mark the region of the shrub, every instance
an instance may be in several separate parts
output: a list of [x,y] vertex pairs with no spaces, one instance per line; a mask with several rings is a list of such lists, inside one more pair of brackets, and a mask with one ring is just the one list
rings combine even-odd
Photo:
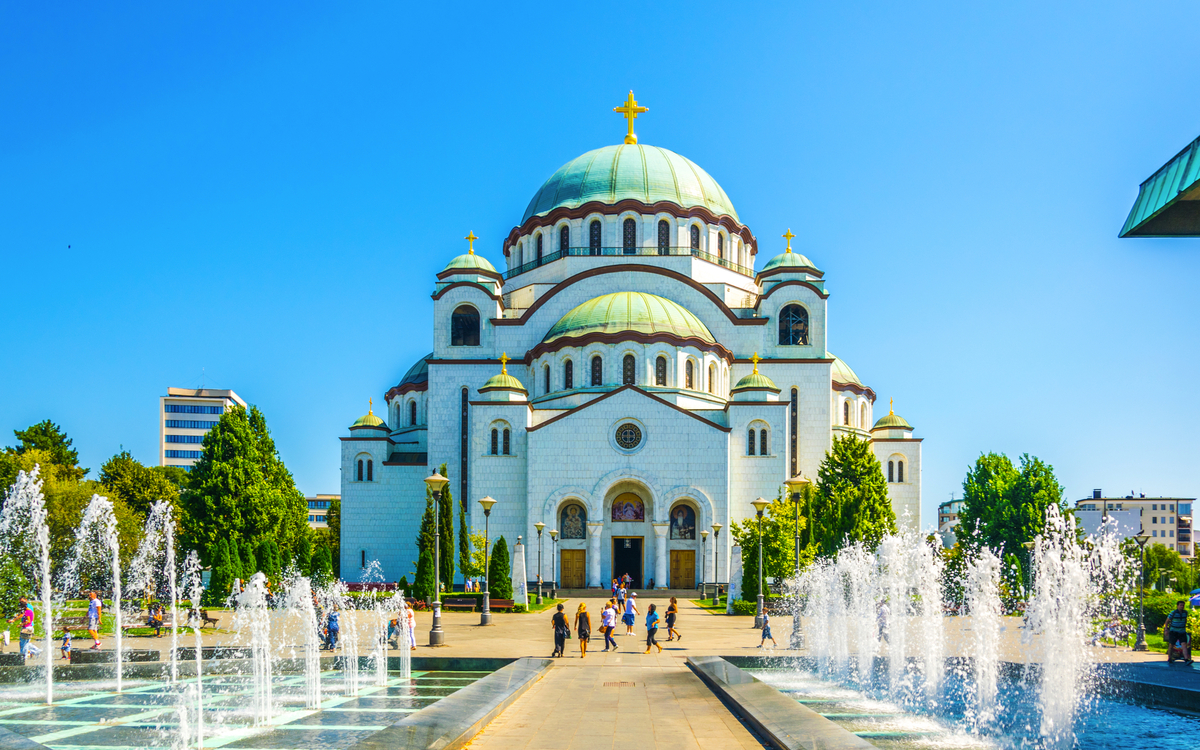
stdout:
[[756,614],[757,606],[757,602],[752,602],[741,599],[733,599],[732,604],[733,614],[741,616],[749,615],[752,616]]
[[[1145,595],[1144,625],[1148,633],[1160,633],[1170,612],[1174,610],[1178,601],[1187,597],[1173,592],[1147,591]],[[1133,613],[1136,619],[1136,601]]]

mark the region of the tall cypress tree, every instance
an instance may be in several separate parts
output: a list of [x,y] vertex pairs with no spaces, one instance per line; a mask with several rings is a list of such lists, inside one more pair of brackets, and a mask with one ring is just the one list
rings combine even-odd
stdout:
[[507,543],[504,537],[500,536],[494,543],[488,569],[488,573],[490,596],[497,599],[513,599],[513,590],[511,578],[511,565]]
[[234,576],[233,569],[229,554],[229,542],[223,539],[218,541],[212,549],[210,563],[212,571],[208,587],[205,591],[205,602],[210,605],[216,605],[225,601],[230,593]]
[[258,566],[251,543],[247,540],[243,540],[240,548],[242,559],[243,582],[249,580],[258,570]]
[[470,569],[470,561],[471,549],[469,537],[469,528],[467,522],[465,511],[465,502],[459,502],[458,507],[458,548],[459,570],[464,574],[464,584],[466,574]]
[[[455,564],[454,507],[452,492],[450,490],[451,483],[447,483],[441,494],[439,505],[439,512],[438,523],[440,536],[439,545],[439,576],[447,591],[453,591]],[[447,465],[443,463],[438,472],[447,477]]]

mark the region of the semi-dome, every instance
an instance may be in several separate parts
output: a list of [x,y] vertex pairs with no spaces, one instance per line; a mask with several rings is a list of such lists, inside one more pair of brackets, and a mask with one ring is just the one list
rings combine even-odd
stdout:
[[574,208],[593,201],[611,205],[630,198],[649,205],[664,200],[686,208],[702,207],[718,216],[726,215],[738,221],[736,210],[720,185],[704,170],[686,158],[666,149],[638,144],[621,144],[592,150],[564,164],[542,186],[529,203],[521,223],[559,207]]
[[495,268],[489,261],[473,252],[460,255],[452,259],[442,271],[460,271],[469,272],[484,271],[492,273],[497,273]]
[[835,356],[827,352],[828,357],[833,359],[831,370],[831,378],[834,382],[846,385],[853,385],[864,388],[865,386],[855,373],[846,363]]
[[652,294],[636,292],[618,292],[594,298],[577,306],[561,318],[550,330],[543,341],[549,343],[558,339],[596,333],[611,333],[634,332],[646,334],[666,333],[683,338],[695,338],[712,345],[716,340],[703,322],[687,309],[672,301]]

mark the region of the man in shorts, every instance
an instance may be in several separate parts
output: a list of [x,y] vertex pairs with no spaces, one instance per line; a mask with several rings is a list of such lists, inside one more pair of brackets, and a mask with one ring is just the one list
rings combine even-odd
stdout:
[[1185,608],[1186,604],[1185,600],[1179,600],[1174,610],[1168,616],[1164,629],[1165,639],[1169,645],[1177,642],[1182,643],[1185,655],[1185,662],[1190,665],[1193,660],[1191,655],[1190,638],[1187,629],[1188,614]]
[[99,636],[99,631],[101,626],[102,608],[102,602],[98,597],[96,592],[89,592],[89,598],[87,618],[87,631],[94,642],[90,650],[99,650],[101,644]]

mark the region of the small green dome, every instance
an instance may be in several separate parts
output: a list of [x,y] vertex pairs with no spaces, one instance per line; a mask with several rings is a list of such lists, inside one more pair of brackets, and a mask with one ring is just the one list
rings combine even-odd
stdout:
[[805,256],[799,253],[793,252],[784,252],[771,259],[763,268],[759,273],[762,273],[779,268],[787,268],[791,267],[800,268],[808,268],[819,271],[813,263]]
[[756,370],[755,371],[739,380],[731,392],[736,392],[744,390],[760,390],[765,389],[779,392],[780,390],[771,379]]
[[851,368],[846,363],[835,356],[827,352],[827,356],[833,359],[831,371],[831,378],[834,382],[862,387],[865,387],[861,381]]
[[904,419],[892,411],[887,415],[878,420],[871,430],[884,429],[899,429],[912,431],[913,427]]
[[574,208],[594,200],[610,205],[631,198],[649,205],[664,200],[685,208],[704,207],[717,216],[727,215],[738,221],[737,214],[731,202],[719,184],[701,168],[689,160],[666,149],[638,144],[622,144],[592,150],[564,164],[542,186],[531,200],[522,219],[522,225],[532,217],[545,214],[558,207]]
[[505,370],[500,373],[488,379],[480,389],[480,392],[491,390],[515,390],[523,393],[527,393],[526,389],[518,379],[510,375]]
[[451,260],[449,264],[443,269],[444,271],[457,270],[468,272],[476,271],[497,272],[491,263],[481,256],[472,252],[467,254],[460,255]]
[[351,425],[351,429],[362,427],[379,427],[387,430],[387,424],[379,417],[373,414],[373,410],[366,415],[359,418]]
[[697,338],[708,344],[715,343],[715,338],[699,318],[675,302],[653,294],[634,292],[618,292],[594,298],[572,309],[555,324],[543,340],[547,343],[568,336],[579,336],[591,333],[617,333],[630,331],[648,334],[666,333],[685,338]]

